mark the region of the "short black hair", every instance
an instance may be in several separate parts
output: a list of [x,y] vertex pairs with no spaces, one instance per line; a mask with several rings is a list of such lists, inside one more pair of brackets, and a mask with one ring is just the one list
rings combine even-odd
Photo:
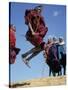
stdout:
[[37,10],[39,7],[41,10],[42,6],[43,5],[38,5],[40,6],[37,6],[33,9]]

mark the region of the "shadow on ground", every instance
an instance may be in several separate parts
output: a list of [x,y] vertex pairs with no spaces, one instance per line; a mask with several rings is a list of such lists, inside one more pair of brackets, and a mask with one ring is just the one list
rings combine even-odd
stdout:
[[13,85],[9,85],[10,88],[14,88],[23,86],[30,85],[30,83],[25,83],[27,82],[23,83],[20,83],[22,84],[17,83]]

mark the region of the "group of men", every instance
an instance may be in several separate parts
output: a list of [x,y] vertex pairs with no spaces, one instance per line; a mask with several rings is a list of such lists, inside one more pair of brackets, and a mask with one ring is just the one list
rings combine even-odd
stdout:
[[65,43],[63,37],[60,37],[58,38],[54,36],[53,38],[52,36],[48,38],[46,50],[44,50],[44,53],[46,53],[45,57],[46,56],[50,53],[49,52],[50,47],[55,46],[56,46],[55,49],[56,47],[56,52],[57,54],[55,56],[57,55],[57,58],[60,59],[61,57],[60,55],[61,51],[64,55],[65,51],[65,48],[64,47]]
[[[57,72],[58,73],[58,75],[61,75],[64,74],[65,75],[66,74],[66,53],[65,53],[64,44],[65,44],[64,39],[62,37],[56,38],[56,37],[51,37],[48,39],[48,44],[47,45],[48,46],[46,50],[45,49],[43,54],[45,59],[46,58],[45,61],[49,67],[49,76],[51,76],[51,71],[54,77],[55,76]],[[62,72],[62,68],[63,68],[63,72]],[[49,44],[49,45],[48,44]]]
[[[48,53],[48,49],[54,42],[52,41],[56,41],[56,38],[51,39],[50,38],[46,44],[43,40],[46,35],[47,31],[48,31],[48,27],[46,25],[44,21],[44,19],[41,14],[42,10],[42,6],[37,6],[33,9],[30,9],[29,11],[28,8],[25,12],[25,23],[28,27],[28,31],[27,31],[25,36],[27,41],[28,41],[35,47],[23,54],[22,55],[23,62],[29,67],[30,67],[29,64],[29,62],[31,59],[42,51],[45,51],[46,53],[46,57]],[[9,29],[10,31],[10,41],[9,39],[10,43],[9,42],[10,46],[10,64],[13,64],[15,62],[16,56],[16,54],[17,56],[20,50],[19,48],[16,48],[16,39],[15,35],[16,29],[14,25],[10,25]],[[63,38],[59,38],[59,42],[63,43]]]

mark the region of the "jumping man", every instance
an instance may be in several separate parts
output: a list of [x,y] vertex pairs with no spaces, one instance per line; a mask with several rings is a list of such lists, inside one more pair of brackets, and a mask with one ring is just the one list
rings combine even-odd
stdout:
[[[22,54],[22,57],[25,64],[28,65],[28,63],[31,59],[32,58],[38,54],[43,50],[44,50],[44,48],[46,45],[44,41],[43,40],[43,39],[45,36],[48,30],[48,26],[47,28],[46,25],[44,21],[44,19],[41,14],[42,10],[42,6],[38,6],[34,8],[35,9],[27,10],[25,12],[25,23],[28,27],[28,30],[26,34],[26,38],[33,46],[34,44],[34,48],[33,48],[24,54]],[[28,55],[32,54],[31,55],[31,56]]]

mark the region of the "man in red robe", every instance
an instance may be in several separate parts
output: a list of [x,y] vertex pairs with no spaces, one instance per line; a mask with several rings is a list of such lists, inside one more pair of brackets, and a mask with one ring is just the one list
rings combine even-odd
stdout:
[[20,49],[18,48],[16,48],[16,36],[15,35],[16,29],[14,25],[10,25],[9,28],[9,52],[10,50],[9,55],[10,55],[9,60],[10,58],[9,62],[10,64],[14,64],[15,63],[16,55],[19,53]]
[[[26,10],[25,15],[25,23],[28,27],[28,30],[26,34],[26,38],[33,46],[34,44],[34,48],[33,48],[24,54],[22,54],[22,58],[25,59],[22,61],[26,62],[24,63],[28,65],[28,61],[39,53],[40,53],[40,50],[41,52],[44,48],[44,46],[46,46],[44,41],[43,40],[43,39],[46,34],[48,30],[48,28],[45,23],[44,20],[44,19],[41,14],[42,8],[42,6],[38,6],[33,9],[31,10]],[[28,55],[33,54],[30,56]]]

